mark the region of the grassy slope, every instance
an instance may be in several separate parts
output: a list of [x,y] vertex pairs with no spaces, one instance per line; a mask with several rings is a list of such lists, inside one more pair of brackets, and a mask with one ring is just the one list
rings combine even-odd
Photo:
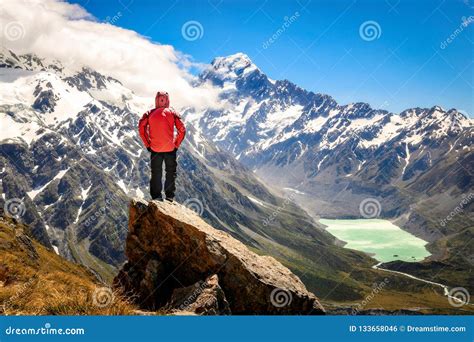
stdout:
[[[27,228],[21,226],[6,218],[0,218],[0,310],[2,314],[13,315],[105,315],[134,314],[134,307],[130,304],[117,293],[113,294],[114,299],[110,304],[103,307],[94,304],[94,292],[104,286],[84,267],[67,261],[34,240],[30,240],[33,248],[28,248],[22,240],[29,239],[20,231]],[[22,235],[23,239],[18,238]]]

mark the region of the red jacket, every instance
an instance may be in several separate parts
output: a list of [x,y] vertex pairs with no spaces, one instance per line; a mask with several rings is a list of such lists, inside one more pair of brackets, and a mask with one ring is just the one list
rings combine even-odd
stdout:
[[[185,136],[186,129],[178,113],[176,113],[172,108],[155,108],[145,113],[139,121],[139,134],[146,148],[150,147],[155,152],[169,152],[179,147]],[[176,138],[174,135],[174,126],[177,130]]]

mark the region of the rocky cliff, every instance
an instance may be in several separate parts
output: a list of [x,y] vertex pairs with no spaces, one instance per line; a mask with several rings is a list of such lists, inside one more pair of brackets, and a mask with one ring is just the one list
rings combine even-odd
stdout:
[[128,260],[115,279],[114,284],[131,296],[140,307],[150,310],[160,310],[175,313],[216,314],[324,314],[324,310],[315,295],[309,292],[298,277],[272,257],[258,255],[249,250],[246,246],[226,233],[213,228],[192,211],[179,204],[153,201],[148,203],[142,200],[132,200],[130,204],[129,223],[129,231],[126,243],[126,253]]

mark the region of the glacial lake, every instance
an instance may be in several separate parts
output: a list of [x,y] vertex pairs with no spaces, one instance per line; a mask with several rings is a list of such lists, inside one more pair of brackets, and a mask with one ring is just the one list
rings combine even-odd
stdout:
[[326,226],[328,231],[339,239],[347,243],[344,247],[370,253],[377,261],[385,262],[397,260],[409,261],[420,261],[431,254],[425,248],[427,242],[405,231],[393,224],[389,221],[380,219],[320,219],[319,221]]

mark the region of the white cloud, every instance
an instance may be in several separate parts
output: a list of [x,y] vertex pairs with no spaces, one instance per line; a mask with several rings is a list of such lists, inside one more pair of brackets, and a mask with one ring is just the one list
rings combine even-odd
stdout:
[[126,86],[142,96],[150,96],[150,103],[153,103],[153,96],[157,90],[169,91],[173,107],[193,106],[199,109],[218,106],[218,90],[208,85],[194,89],[190,84],[192,77],[188,68],[194,64],[189,58],[169,45],[162,45],[151,41],[133,31],[124,29],[110,24],[97,22],[88,12],[79,6],[55,0],[0,0],[0,27],[2,34],[2,45],[18,53],[34,53],[42,57],[60,60],[63,64],[76,68],[86,65],[102,73],[118,79]]

